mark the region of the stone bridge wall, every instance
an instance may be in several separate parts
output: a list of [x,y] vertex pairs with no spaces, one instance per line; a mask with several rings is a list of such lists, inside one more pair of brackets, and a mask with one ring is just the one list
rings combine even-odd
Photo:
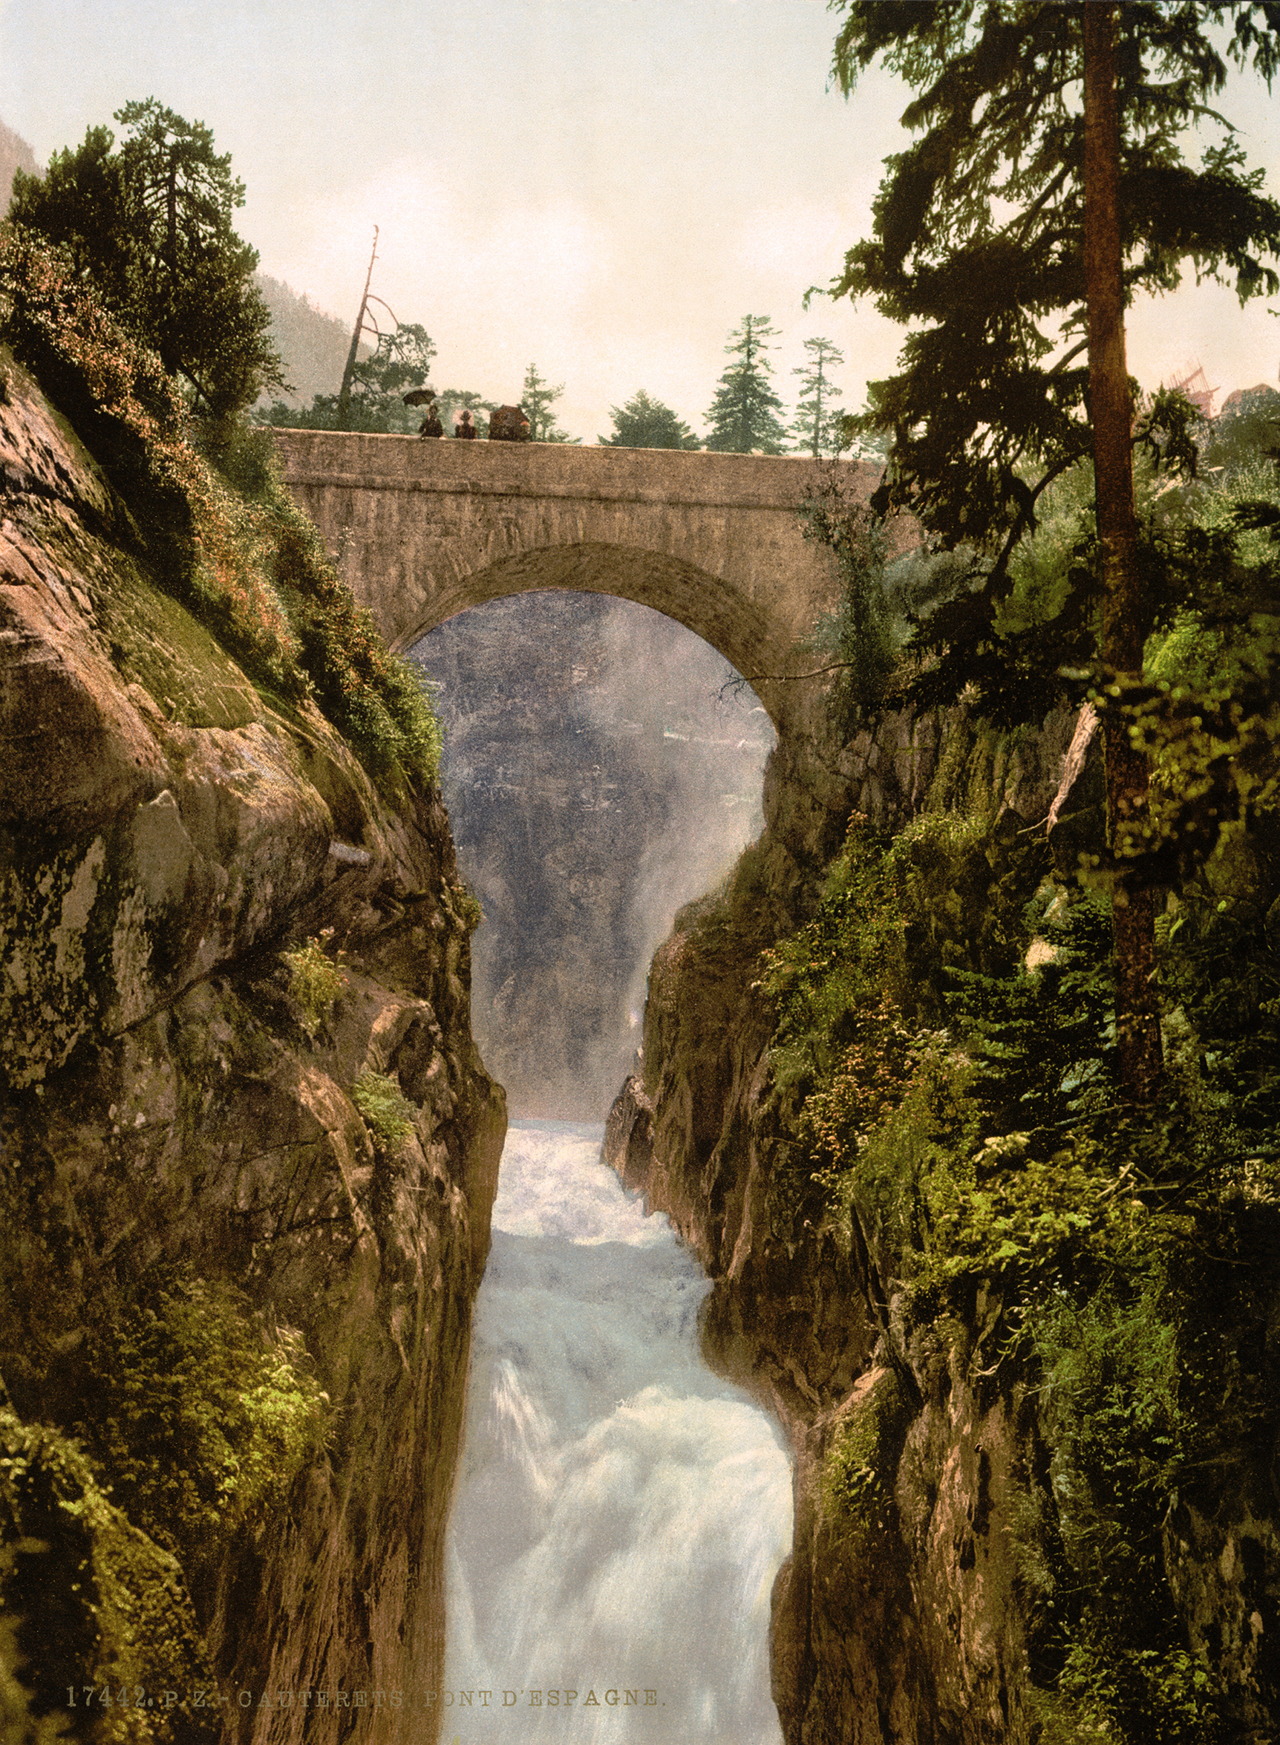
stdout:
[[809,713],[814,684],[772,682],[760,675],[801,673],[814,665],[810,639],[815,622],[838,604],[835,562],[829,550],[805,539],[795,507],[834,475],[856,499],[866,499],[878,475],[868,464],[683,451],[454,441],[326,432],[279,431],[277,439],[290,491],[312,516],[357,596],[370,610],[393,647],[403,648],[466,607],[519,592],[564,588],[612,594],[658,609],[703,637],[749,678],[783,734]]

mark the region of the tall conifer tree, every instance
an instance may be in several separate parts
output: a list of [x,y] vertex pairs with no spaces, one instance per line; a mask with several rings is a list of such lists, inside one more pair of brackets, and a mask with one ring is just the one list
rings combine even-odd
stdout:
[[232,175],[230,157],[216,152],[209,127],[187,121],[153,99],[126,104],[114,117],[124,130],[119,145],[109,128],[91,128],[80,147],[54,154],[44,178],[18,171],[8,218],[55,241],[113,311],[138,338],[158,352],[167,370],[187,381],[200,408],[224,415],[248,407],[264,388],[283,385],[279,361],[270,340],[270,314],[253,280],[259,256],[233,229],[232,215],[244,202],[244,185]]
[[814,337],[803,342],[808,356],[806,363],[792,372],[801,378],[796,419],[792,429],[801,451],[810,453],[814,458],[837,453],[846,446],[843,415],[839,408],[842,395],[831,380],[831,370],[845,362],[843,354],[829,339]]
[[[1130,451],[1134,413],[1124,360],[1123,309],[1137,292],[1174,290],[1184,267],[1233,282],[1241,300],[1280,288],[1268,258],[1280,251],[1280,211],[1211,104],[1227,71],[1210,25],[1229,25],[1225,53],[1271,77],[1280,62],[1280,9],[1264,3],[1209,8],[1176,0],[1133,0],[1128,4],[1008,0],[840,0],[847,17],[836,44],[835,69],[846,92],[879,59],[917,91],[902,120],[919,137],[892,159],[875,204],[875,234],[849,251],[835,294],[872,297],[883,312],[913,327],[893,377],[871,385],[865,426],[891,435],[890,468],[879,505],[910,507],[937,538],[978,552],[967,587],[935,612],[916,642],[933,660],[914,697],[940,701],[973,684],[983,705],[1007,719],[1054,695],[1017,672],[1027,650],[1000,623],[1014,544],[1036,524],[1036,505],[1048,485],[1086,456],[1094,458],[1104,606],[1091,643],[1100,678],[1115,677],[1119,694],[1140,675],[1148,617],[1132,559],[1133,497]],[[1138,1101],[1151,1096],[1160,1075],[1150,891],[1132,869],[1141,862],[1146,778],[1118,711],[1108,725],[1108,827],[1117,879],[1117,1013],[1125,1088]],[[1194,166],[1183,153],[1189,128],[1218,125],[1220,137]],[[1071,597],[1058,627],[1090,621],[1090,601]]]
[[767,358],[768,341],[777,335],[767,316],[745,315],[724,349],[735,360],[723,373],[713,402],[707,414],[709,428],[705,447],[715,451],[748,453],[754,451],[775,455],[785,452],[787,432],[779,416],[783,406],[771,383],[772,368]]
[[563,393],[563,383],[553,385],[541,375],[535,363],[529,363],[522,386],[521,405],[530,423],[530,439],[534,441],[568,443],[575,441],[557,424],[553,406]]

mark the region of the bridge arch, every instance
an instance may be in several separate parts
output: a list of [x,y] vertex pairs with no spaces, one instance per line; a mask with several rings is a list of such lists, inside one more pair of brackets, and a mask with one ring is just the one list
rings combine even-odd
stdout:
[[393,647],[406,648],[463,610],[505,597],[554,590],[594,593],[626,600],[657,610],[700,637],[740,671],[750,673],[759,662],[785,660],[789,649],[785,638],[756,604],[736,588],[686,560],[643,548],[591,543],[536,547],[504,558],[458,578],[455,584],[435,590],[418,614],[392,637]]
[[835,475],[851,498],[868,497],[878,472],[864,463],[692,452],[564,445],[429,441],[393,436],[281,430],[276,433],[287,484],[314,519],[349,583],[394,648],[403,648],[469,605],[517,593],[559,588],[614,594],[660,610],[700,635],[751,680],[782,738],[808,729],[818,688],[792,679],[814,665],[811,639],[815,623],[838,606],[839,582],[832,553],[805,537],[797,508]]

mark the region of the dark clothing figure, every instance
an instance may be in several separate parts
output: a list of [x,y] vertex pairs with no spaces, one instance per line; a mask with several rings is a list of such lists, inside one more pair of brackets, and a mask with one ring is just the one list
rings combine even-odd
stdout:
[[522,441],[530,441],[530,422],[520,406],[500,406],[491,414],[489,428],[489,440]]
[[476,439],[478,434],[477,430],[472,420],[472,414],[470,410],[463,410],[454,429],[454,437],[460,439]]
[[444,429],[436,409],[432,407],[420,425],[418,433],[420,438],[442,438],[444,434]]

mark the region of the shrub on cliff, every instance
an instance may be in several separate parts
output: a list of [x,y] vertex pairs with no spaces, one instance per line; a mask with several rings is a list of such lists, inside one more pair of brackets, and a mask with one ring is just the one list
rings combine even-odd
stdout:
[[204,622],[250,674],[286,705],[311,695],[377,776],[434,781],[439,753],[439,730],[414,668],[392,655],[327,558],[314,527],[288,497],[265,436],[228,417],[191,427],[188,409],[158,357],[126,333],[64,254],[17,227],[0,228],[0,333],[73,425],[118,494],[126,513],[115,534],[136,546],[162,586]]
[[413,1133],[414,1107],[405,1097],[396,1078],[370,1070],[361,1074],[352,1087],[351,1096],[376,1143],[385,1148],[394,1148]]
[[232,229],[232,213],[244,203],[244,187],[231,174],[230,157],[215,153],[212,132],[151,100],[126,104],[115,116],[125,131],[120,144],[106,127],[91,127],[80,147],[54,153],[45,176],[16,172],[9,220],[35,237],[59,246],[79,282],[91,286],[125,329],[160,356],[167,375],[180,379],[197,406],[222,416],[249,407],[265,388],[283,385],[279,360],[270,342],[270,313],[253,280],[259,257]]
[[[214,1711],[201,1711],[195,1687],[213,1685],[211,1672],[176,1560],[129,1521],[108,1495],[83,1448],[53,1428],[22,1423],[7,1407],[0,1406],[0,1738],[8,1745],[52,1745],[53,1740],[91,1740],[100,1745],[212,1745],[219,1735]],[[102,1699],[110,1686],[125,1699],[110,1705]],[[85,1686],[96,1690],[97,1702],[87,1701]]]
[[329,1425],[328,1402],[302,1359],[301,1345],[287,1332],[263,1330],[233,1288],[178,1272],[145,1277],[110,1303],[90,1326],[78,1360],[79,1404],[74,1430],[111,1478],[116,1499],[135,1523],[189,1564],[286,1494],[295,1476],[322,1448]]
[[[1223,1745],[1271,1699],[1244,1687],[1230,1654],[1191,1644],[1171,1533],[1220,1513],[1222,1479],[1263,1497],[1278,1411],[1267,1379],[1267,1309],[1280,1285],[1280,1172],[1277,1168],[1276,969],[1271,940],[1280,861],[1271,811],[1266,806],[1222,836],[1211,860],[1184,885],[1160,929],[1165,976],[1179,1003],[1169,1029],[1170,1093],[1150,1118],[1128,1119],[1116,1093],[1108,910],[1093,894],[1051,873],[1030,838],[1004,840],[993,818],[928,813],[888,840],[856,820],[812,922],[766,955],[764,985],[777,1004],[774,1065],[782,1108],[795,1106],[775,1167],[793,1186],[771,1200],[776,1235],[794,1240],[806,1216],[865,1259],[872,1279],[899,1305],[888,1343],[952,1323],[972,1366],[1033,1412],[1044,1471],[1028,1460],[1018,1554],[1035,1670],[1029,1703],[1044,1742],[1100,1737],[1119,1745]],[[854,1521],[864,1494],[892,1493],[892,1478],[835,1440],[825,1473],[829,1506]],[[941,976],[910,973],[915,952],[944,966]],[[1028,902],[1026,880],[1049,873]]]

